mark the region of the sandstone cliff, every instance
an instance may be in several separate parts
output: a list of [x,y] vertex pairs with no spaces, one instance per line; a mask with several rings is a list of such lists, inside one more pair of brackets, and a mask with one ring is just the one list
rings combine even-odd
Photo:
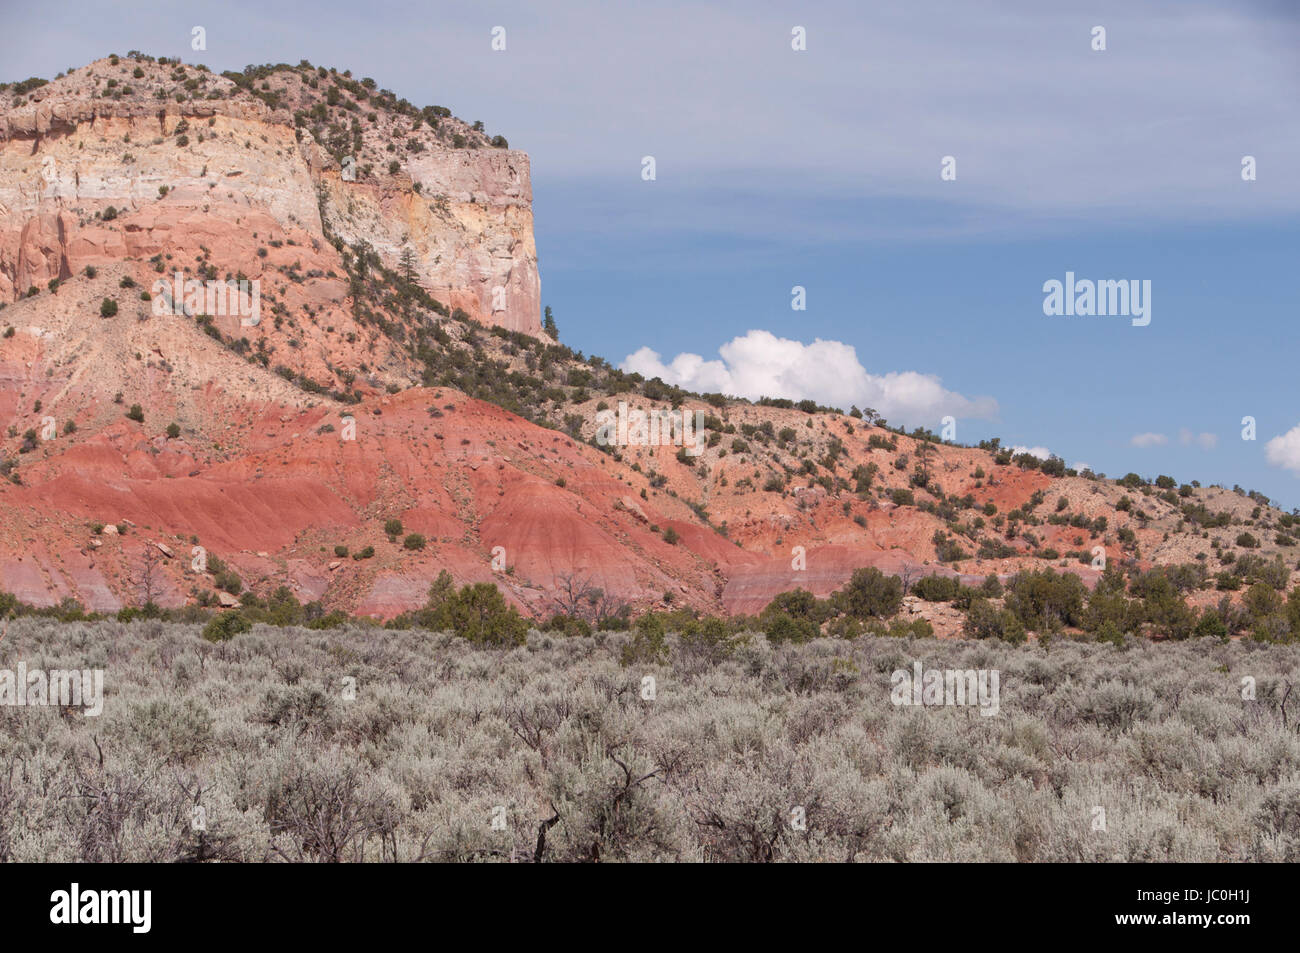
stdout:
[[[523,152],[493,147],[484,134],[441,112],[421,111],[344,75],[288,68],[271,72],[250,88],[198,68],[124,58],[99,61],[9,101],[0,118],[0,300],[13,301],[31,289],[106,261],[171,252],[174,237],[198,238],[209,248],[242,247],[251,253],[255,220],[284,231],[299,230],[320,242],[327,230],[350,245],[365,241],[387,267],[397,269],[408,248],[418,282],[435,298],[483,322],[531,334],[540,334],[540,283],[533,235],[528,157]],[[250,256],[241,269],[251,276],[256,261]]]

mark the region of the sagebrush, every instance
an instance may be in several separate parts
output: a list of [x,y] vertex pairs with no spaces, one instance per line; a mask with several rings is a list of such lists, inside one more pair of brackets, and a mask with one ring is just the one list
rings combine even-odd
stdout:
[[[1300,701],[1289,697],[1300,657],[1297,646],[1196,639],[1177,644],[1052,642],[1047,646],[868,636],[773,645],[761,635],[741,636],[726,647],[667,634],[646,654],[644,633],[624,632],[568,637],[530,631],[522,647],[491,647],[423,629],[256,627],[217,644],[201,638],[201,626],[149,620],[66,623],[27,617],[13,622],[0,648],[0,666],[104,668],[107,702],[98,719],[73,710],[0,707],[0,860],[9,861],[1105,861],[1300,861]],[[890,674],[920,659],[928,667],[1000,670],[1001,713],[985,718],[974,708],[905,708],[890,704]],[[1243,679],[1253,679],[1254,699],[1243,699]]]

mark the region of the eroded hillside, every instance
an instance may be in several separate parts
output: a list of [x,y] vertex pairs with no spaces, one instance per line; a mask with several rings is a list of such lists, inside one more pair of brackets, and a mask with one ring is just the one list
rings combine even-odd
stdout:
[[[332,610],[387,618],[420,605],[442,569],[460,583],[491,581],[530,615],[549,615],[578,587],[639,610],[685,606],[704,612],[759,613],[776,595],[799,587],[825,597],[865,566],[912,580],[935,573],[974,583],[1050,566],[1095,583],[1104,565],[1186,567],[1188,602],[1207,606],[1280,559],[1286,589],[1299,556],[1294,519],[1255,494],[1133,474],[1118,482],[988,445],[966,448],[892,427],[872,412],[690,394],[570,350],[542,331],[526,156],[434,106],[419,110],[368,82],[305,64],[217,76],[201,68],[138,56],[103,59],[48,84],[0,89],[0,394],[5,482],[0,482],[0,588],[35,606],[73,599],[98,612],[141,603],[232,602],[246,588],[264,594],[279,586]],[[674,409],[702,425],[688,445],[610,445],[598,422],[621,405],[639,411]],[[180,281],[259,283],[260,316],[158,305]],[[952,635],[962,622],[946,605],[909,600],[909,610]]]

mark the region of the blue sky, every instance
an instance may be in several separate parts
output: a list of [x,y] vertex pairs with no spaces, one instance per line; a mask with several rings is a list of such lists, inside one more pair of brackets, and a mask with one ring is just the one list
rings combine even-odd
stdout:
[[[0,53],[6,80],[45,75],[132,47],[222,69],[304,58],[372,78],[418,105],[440,103],[531,154],[543,300],[553,307],[566,344],[634,368],[660,367],[690,387],[724,379],[740,387],[875,406],[893,420],[934,427],[952,411],[962,443],[994,435],[1117,475],[1129,470],[1259,489],[1289,508],[1300,501],[1300,415],[1295,368],[1296,263],[1300,256],[1300,25],[1292,4],[1260,2],[1092,2],[706,3],[167,3],[141,2],[4,6]],[[1152,324],[1134,328],[1125,317],[1045,317],[1042,284],[1070,270],[1080,277],[1152,281]],[[807,288],[807,311],[790,310],[792,286]],[[1258,420],[1258,440],[1240,440],[1242,416]],[[1256,156],[1258,179],[1241,181],[1242,156]],[[206,28],[207,51],[189,49],[194,25]],[[791,50],[792,26],[807,28],[807,50]],[[956,157],[956,180],[940,180],[942,156]],[[656,157],[656,181],[641,180],[642,156]],[[506,51],[491,50],[491,28],[506,27]],[[1092,29],[1105,26],[1106,51],[1092,50]]]

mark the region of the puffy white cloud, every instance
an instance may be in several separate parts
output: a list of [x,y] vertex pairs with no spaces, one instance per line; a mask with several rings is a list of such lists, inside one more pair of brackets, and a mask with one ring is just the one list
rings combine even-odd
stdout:
[[1145,448],[1155,446],[1162,446],[1168,444],[1168,437],[1163,434],[1148,432],[1134,435],[1130,440],[1130,444],[1135,447]]
[[1047,460],[1052,456],[1051,451],[1044,447],[1040,446],[1031,447],[1021,446],[1013,446],[1012,451],[1014,456],[1023,453],[1027,453],[1041,460]]
[[1195,434],[1186,428],[1182,428],[1179,433],[1179,439],[1182,444],[1186,446],[1195,444],[1203,449],[1209,450],[1217,447],[1218,437],[1215,433],[1205,432]]
[[868,373],[857,357],[855,347],[838,341],[817,339],[810,344],[778,337],[765,330],[751,330],[719,347],[720,360],[706,360],[698,354],[682,353],[665,362],[659,353],[644,346],[626,357],[619,367],[698,392],[717,392],[752,399],[767,396],[798,400],[809,399],[847,411],[853,405],[872,408],[892,423],[939,429],[942,416],[993,420],[999,411],[996,399],[986,396],[971,398],[944,388],[938,376],[911,371],[891,372],[879,375]]
[[1073,464],[1072,468],[1081,473],[1092,470],[1090,463],[1079,461]]
[[1286,433],[1269,440],[1265,446],[1265,455],[1267,462],[1271,465],[1289,470],[1296,475],[1300,477],[1300,423]]

